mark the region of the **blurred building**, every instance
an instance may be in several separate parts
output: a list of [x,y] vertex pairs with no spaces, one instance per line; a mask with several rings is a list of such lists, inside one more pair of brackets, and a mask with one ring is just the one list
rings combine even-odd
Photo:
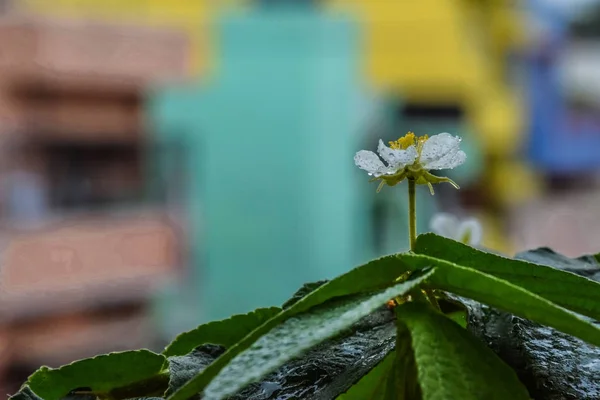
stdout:
[[600,207],[597,198],[600,192],[597,177],[600,166],[600,87],[598,83],[600,67],[600,4],[597,0],[557,1],[529,0],[529,44],[523,58],[527,67],[528,106],[530,122],[524,155],[538,171],[544,190],[532,201],[518,206],[510,216],[510,234],[519,250],[548,245],[560,252],[573,256],[598,252]]
[[27,12],[15,1],[0,21],[0,243],[3,259],[0,265],[0,393],[9,392],[40,364],[55,366],[102,352],[158,345],[158,338],[149,313],[149,301],[157,286],[181,271],[183,236],[180,225],[164,203],[150,196],[153,177],[147,159],[152,148],[144,118],[143,97],[149,85],[165,81],[180,80],[189,75],[190,42],[182,30],[86,20],[46,18],[40,13]]

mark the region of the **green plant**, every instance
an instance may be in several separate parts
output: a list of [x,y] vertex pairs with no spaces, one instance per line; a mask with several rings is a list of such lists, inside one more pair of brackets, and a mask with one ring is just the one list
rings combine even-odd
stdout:
[[[108,400],[139,398],[160,398],[172,400],[185,400],[201,394],[203,399],[225,399],[314,346],[336,336],[344,334],[356,322],[393,298],[397,325],[396,349],[338,398],[342,400],[363,399],[500,399],[528,399],[529,395],[513,370],[455,320],[456,315],[444,314],[439,306],[449,292],[478,301],[565,332],[600,347],[600,329],[582,316],[600,320],[600,284],[586,278],[548,266],[504,257],[476,249],[465,244],[430,233],[416,237],[415,226],[415,185],[450,181],[432,175],[426,170],[453,167],[465,161],[456,139],[444,134],[428,138],[416,138],[409,134],[388,148],[380,143],[380,153],[388,165],[364,153],[358,152],[356,162],[384,184],[393,186],[407,178],[410,197],[410,235],[411,251],[379,258],[356,268],[330,281],[305,286],[304,292],[289,301],[281,308],[258,309],[248,314],[206,324],[181,335],[160,354],[144,350],[108,354],[81,361],[56,369],[43,367],[33,374],[12,400],[60,400],[70,393],[85,394]],[[219,344],[227,349],[214,361],[208,364],[195,349],[204,344]]]

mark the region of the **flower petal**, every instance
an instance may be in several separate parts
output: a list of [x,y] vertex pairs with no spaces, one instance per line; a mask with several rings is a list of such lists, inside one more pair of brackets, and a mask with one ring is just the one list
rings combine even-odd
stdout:
[[457,239],[457,235],[459,230],[459,222],[457,218],[452,214],[446,213],[437,213],[431,218],[430,223],[430,227],[431,231],[439,235],[449,238],[453,239]]
[[483,230],[481,225],[477,219],[473,218],[469,218],[461,222],[458,231],[458,236],[457,240],[463,241],[464,243],[474,247],[479,246],[481,242],[482,238]]
[[389,168],[385,166],[378,156],[373,152],[365,150],[361,150],[355,154],[354,159],[356,166],[366,171],[371,175],[377,177],[381,176],[389,172]]
[[462,139],[457,136],[453,136],[448,133],[441,133],[431,137],[424,143],[420,159],[420,162],[424,168],[428,170],[435,169],[452,169],[464,163],[466,159],[466,154],[460,150],[459,146]]
[[397,170],[414,163],[418,156],[416,148],[413,146],[409,146],[406,150],[402,150],[392,149],[386,146],[380,138],[378,148],[378,152],[382,159],[387,162],[389,166],[394,168]]

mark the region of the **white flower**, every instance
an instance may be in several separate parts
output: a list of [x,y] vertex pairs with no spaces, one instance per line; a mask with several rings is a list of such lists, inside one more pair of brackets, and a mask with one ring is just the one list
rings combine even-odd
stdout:
[[479,221],[474,218],[468,218],[460,221],[456,216],[448,213],[437,213],[432,218],[430,222],[430,227],[431,231],[437,234],[475,247],[481,244],[483,230]]
[[358,151],[354,158],[355,164],[366,172],[376,180],[381,178],[380,190],[384,183],[393,186],[405,179],[413,179],[420,184],[428,184],[433,194],[431,183],[449,182],[458,188],[456,184],[449,179],[437,177],[428,173],[429,170],[452,169],[464,163],[466,159],[466,154],[459,147],[462,138],[446,133],[441,133],[430,138],[426,135],[421,137],[416,137],[414,133],[411,132],[395,141],[389,143],[390,147],[386,146],[381,139],[377,149],[379,156],[373,152],[365,150]]
[[459,147],[460,143],[462,139],[457,136],[453,136],[448,133],[442,133],[433,136],[424,142],[420,156],[419,161],[424,169],[430,170],[453,169],[463,164],[466,160],[466,154]]
[[[409,146],[406,150],[400,149],[394,149],[386,146],[380,138],[378,148],[379,157],[373,152],[365,150],[358,151],[354,158],[355,164],[360,168],[368,172],[370,176],[378,177],[385,175],[392,175],[409,165],[414,163],[418,156],[417,151],[415,146]],[[382,158],[387,163],[387,167],[381,160]]]

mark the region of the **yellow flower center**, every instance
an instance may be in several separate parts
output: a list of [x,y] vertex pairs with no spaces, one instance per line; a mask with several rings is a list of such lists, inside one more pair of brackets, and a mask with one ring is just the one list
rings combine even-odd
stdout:
[[390,148],[397,150],[405,150],[409,147],[415,144],[415,135],[413,132],[409,132],[404,136],[395,141],[391,141],[389,142]]
[[408,147],[416,145],[419,155],[420,154],[424,143],[429,139],[428,135],[425,135],[418,137],[412,132],[409,132],[404,136],[395,141],[389,141],[390,148],[397,150],[406,150]]

